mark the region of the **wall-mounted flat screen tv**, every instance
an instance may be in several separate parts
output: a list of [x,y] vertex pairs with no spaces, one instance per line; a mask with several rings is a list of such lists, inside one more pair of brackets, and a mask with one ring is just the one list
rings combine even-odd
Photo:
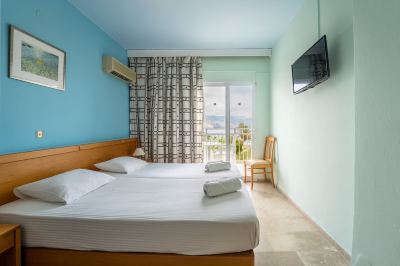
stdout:
[[325,35],[319,40],[298,59],[292,64],[293,93],[296,94],[307,90],[328,79],[330,75],[328,52],[327,45],[326,37]]

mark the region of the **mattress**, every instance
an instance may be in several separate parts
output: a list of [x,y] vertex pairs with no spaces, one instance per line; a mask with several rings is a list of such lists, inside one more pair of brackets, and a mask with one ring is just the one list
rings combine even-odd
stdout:
[[258,245],[259,237],[259,223],[247,189],[215,198],[206,198],[201,188],[205,180],[199,179],[163,179],[141,178],[117,178],[116,180],[98,189],[67,205],[47,203],[35,200],[19,200],[0,206],[0,223],[21,223],[22,231],[22,245],[28,247],[41,247],[80,250],[93,250],[117,252],[143,252],[172,253],[192,255],[201,255],[240,252],[253,249]]
[[129,174],[122,174],[108,173],[117,177],[131,177],[140,178],[173,179],[211,179],[225,177],[236,177],[241,179],[242,176],[237,166],[233,164],[230,170],[214,172],[209,173],[205,171],[205,164],[190,164],[168,163],[150,163]]

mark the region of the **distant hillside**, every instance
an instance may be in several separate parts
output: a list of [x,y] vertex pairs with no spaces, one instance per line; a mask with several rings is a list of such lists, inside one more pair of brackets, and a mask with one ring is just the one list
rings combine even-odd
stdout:
[[[205,128],[208,129],[224,128],[225,126],[225,117],[223,116],[205,116],[205,123],[206,121]],[[243,123],[248,126],[251,127],[251,119],[246,117],[240,116],[231,116],[231,119],[230,117],[232,127],[238,127],[239,123]]]

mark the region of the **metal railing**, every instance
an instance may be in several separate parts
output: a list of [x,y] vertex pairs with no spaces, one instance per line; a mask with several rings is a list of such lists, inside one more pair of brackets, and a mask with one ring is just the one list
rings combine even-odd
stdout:
[[[245,160],[251,160],[252,156],[252,133],[251,129],[247,128],[232,128],[231,131],[229,144],[230,146],[230,161],[233,162],[239,163]],[[224,129],[218,130],[210,130],[206,129],[204,133],[203,143],[204,155],[204,161],[222,160],[226,160],[226,137]]]

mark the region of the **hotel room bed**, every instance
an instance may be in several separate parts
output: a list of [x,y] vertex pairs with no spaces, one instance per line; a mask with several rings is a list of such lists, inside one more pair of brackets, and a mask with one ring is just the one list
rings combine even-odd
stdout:
[[202,188],[204,181],[200,179],[167,179],[135,178],[118,178],[116,180],[98,189],[67,205],[47,203],[36,200],[19,200],[0,206],[0,222],[21,224],[23,239],[22,243],[26,247],[42,247],[77,250],[94,250],[118,252],[147,252],[198,255],[229,253],[251,250],[258,245],[259,225],[249,194],[246,189],[219,197],[213,198],[205,198]]
[[[203,165],[197,165],[197,170],[188,165],[180,165],[180,173],[171,165],[151,164],[134,178],[123,178],[132,176],[114,174],[117,180],[84,196],[75,202],[65,205],[40,202],[35,200],[17,200],[12,190],[16,187],[78,168],[95,170],[94,164],[118,157],[131,155],[136,148],[136,139],[123,139],[5,155],[0,155],[0,222],[21,224],[22,234],[22,251],[21,256],[25,266],[85,266],[89,265],[102,266],[189,266],[254,266],[254,254],[252,250],[258,244],[259,224],[249,194],[245,189],[216,198],[206,198],[202,190],[202,185],[205,180],[227,172],[214,175],[205,175]],[[153,178],[145,178],[148,170],[153,171]],[[235,167],[232,174],[239,173]]]

